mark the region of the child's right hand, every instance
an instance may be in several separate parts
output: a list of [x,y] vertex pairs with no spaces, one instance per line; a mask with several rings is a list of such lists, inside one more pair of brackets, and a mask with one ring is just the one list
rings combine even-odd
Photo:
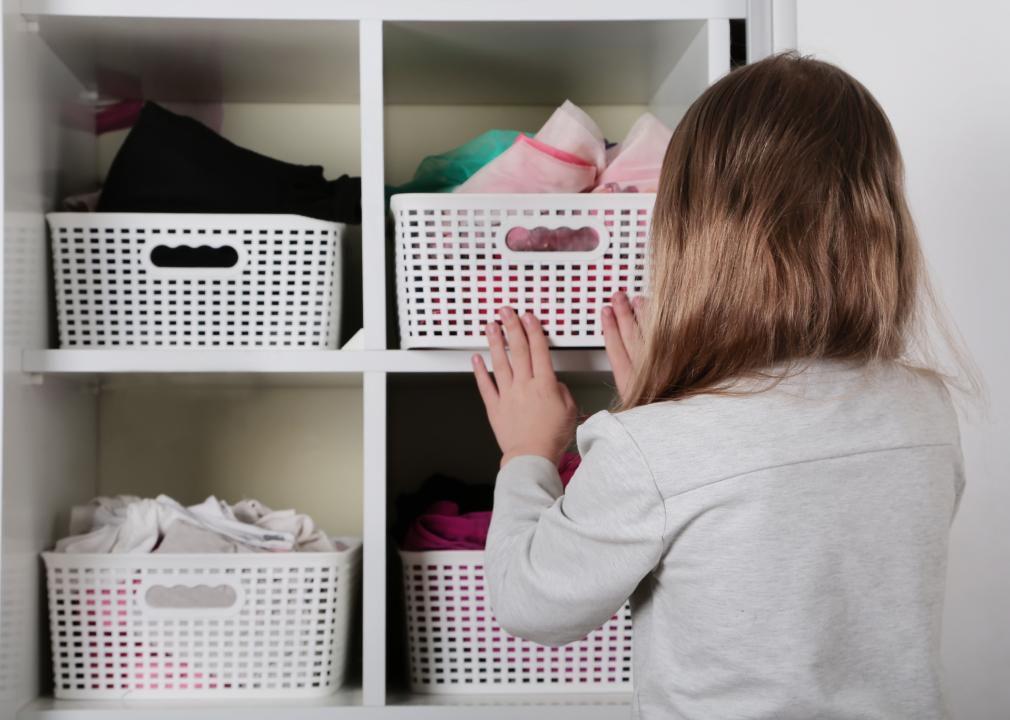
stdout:
[[631,301],[624,292],[618,292],[611,298],[611,305],[604,306],[602,310],[602,324],[606,351],[611,365],[615,383],[622,401],[627,399],[633,375],[634,365],[642,344],[642,337],[638,316],[644,304],[643,296],[637,296]]

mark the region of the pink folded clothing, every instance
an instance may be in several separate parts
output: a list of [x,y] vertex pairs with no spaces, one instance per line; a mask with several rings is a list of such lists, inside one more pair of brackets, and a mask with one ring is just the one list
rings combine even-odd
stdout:
[[424,513],[415,520],[408,529],[401,548],[407,551],[470,550],[484,550],[485,543],[492,513],[488,511],[460,514],[458,505],[451,501],[439,501],[429,506]]
[[[461,513],[457,501],[441,500],[429,504],[423,513],[414,520],[407,529],[400,547],[405,551],[484,550],[492,514],[489,510]],[[577,453],[566,452],[557,466],[563,487],[567,486],[579,465],[581,458]]]
[[645,113],[635,122],[624,141],[608,151],[609,162],[598,178],[598,183],[592,192],[656,192],[662,165],[666,149],[672,137],[672,131],[651,113]]

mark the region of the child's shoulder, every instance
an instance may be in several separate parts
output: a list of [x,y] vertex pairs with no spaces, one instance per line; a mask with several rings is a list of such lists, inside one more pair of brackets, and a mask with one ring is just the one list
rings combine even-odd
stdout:
[[750,468],[783,464],[821,456],[836,456],[869,449],[926,444],[957,443],[957,422],[945,385],[934,376],[892,364],[885,367],[851,367],[837,363],[821,363],[786,377],[739,385],[722,392],[702,394],[679,400],[658,402],[610,415],[608,421],[619,425],[636,448],[656,467],[678,467],[688,464],[716,477],[744,473]]
[[660,401],[627,410],[612,413],[613,418],[627,428],[630,433],[673,425],[683,429],[691,428],[701,429],[708,425],[720,425],[727,415],[739,416],[742,412],[746,412],[744,405],[751,406],[768,402],[770,398],[761,396],[765,393],[749,394],[734,394],[706,393],[678,400]]

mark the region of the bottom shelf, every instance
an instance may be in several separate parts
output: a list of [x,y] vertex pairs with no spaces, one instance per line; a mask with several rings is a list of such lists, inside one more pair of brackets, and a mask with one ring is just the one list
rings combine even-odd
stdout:
[[582,720],[625,720],[629,717],[631,696],[627,693],[574,692],[568,693],[433,695],[414,693],[390,694],[382,717],[397,718],[438,718],[443,717],[464,719],[471,718],[480,720],[526,718],[548,718],[555,720],[570,718]]
[[306,700],[122,701],[82,701],[41,698],[21,709],[16,720],[101,720],[119,718],[134,720],[188,720],[196,716],[203,720],[277,720],[280,716],[285,720],[350,718],[355,720],[404,719],[429,720],[513,720],[518,717],[528,720],[544,719],[557,720],[626,720],[629,715],[630,696],[626,694],[589,693],[443,696],[404,693],[390,696],[386,707],[363,706],[360,689],[348,689],[326,698]]
[[23,708],[17,715],[17,720],[100,720],[104,718],[115,718],[153,720],[171,720],[186,718],[248,720],[277,720],[280,716],[286,719],[346,717],[341,711],[349,711],[348,717],[359,717],[350,711],[362,709],[362,693],[360,688],[347,688],[327,697],[304,699],[257,699],[115,700],[59,700],[49,697],[42,697]]

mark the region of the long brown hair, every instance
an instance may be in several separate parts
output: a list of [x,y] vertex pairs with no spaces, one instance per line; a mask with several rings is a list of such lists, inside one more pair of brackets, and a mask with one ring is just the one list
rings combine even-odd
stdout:
[[870,362],[902,359],[925,279],[918,238],[905,199],[902,159],[888,118],[868,90],[843,70],[820,61],[785,53],[737,69],[702,93],[683,117],[666,152],[653,220],[651,243],[651,286],[642,323],[644,342],[623,408],[721,390],[729,380],[819,358]]

